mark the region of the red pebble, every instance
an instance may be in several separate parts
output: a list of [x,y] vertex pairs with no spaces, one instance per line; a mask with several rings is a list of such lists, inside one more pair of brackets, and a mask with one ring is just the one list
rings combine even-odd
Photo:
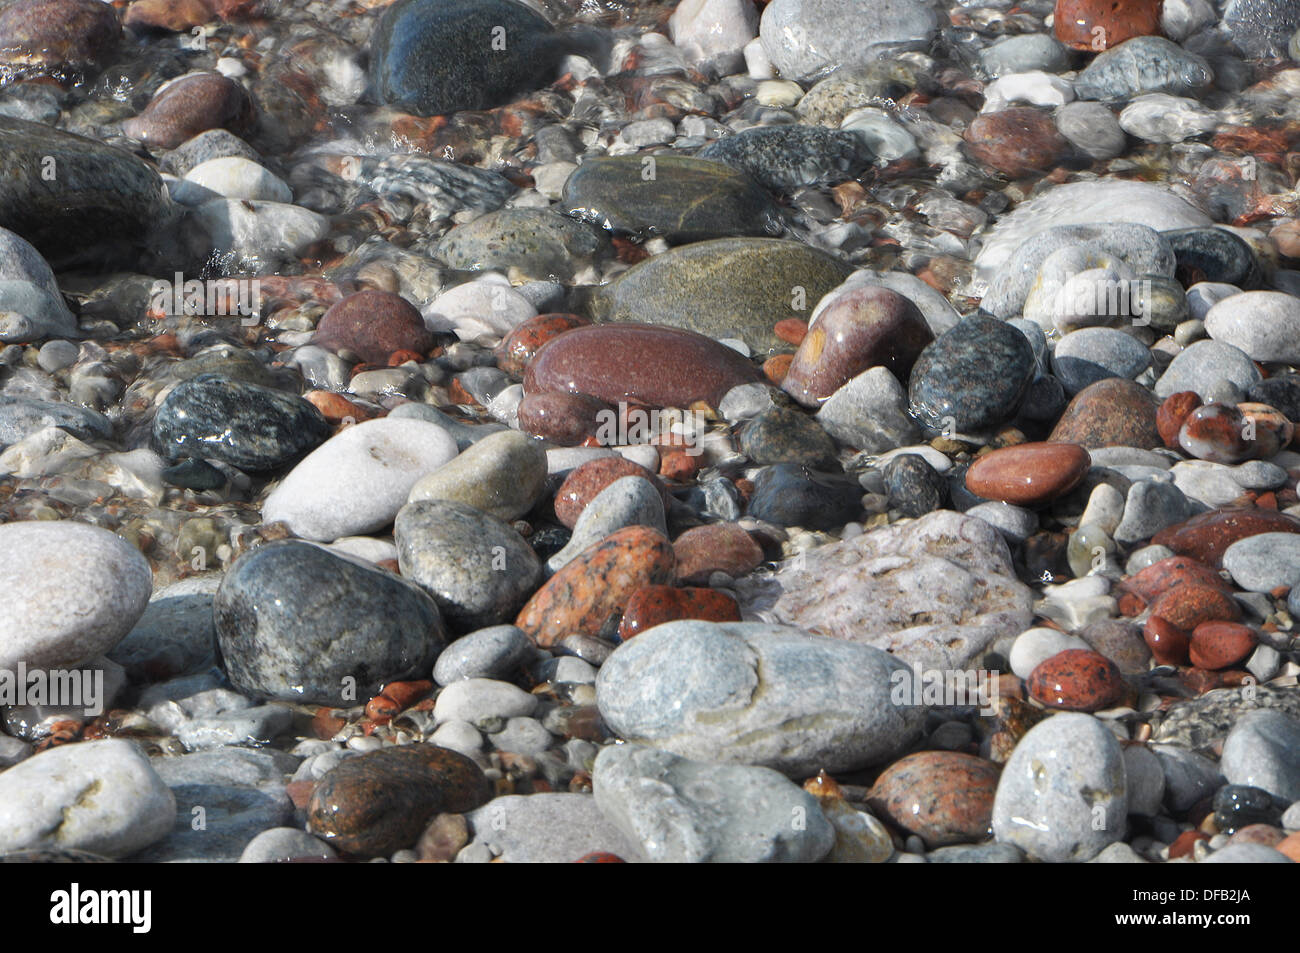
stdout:
[[1165,446],[1171,449],[1179,449],[1179,432],[1186,418],[1203,403],[1196,392],[1185,391],[1170,395],[1158,408],[1156,418],[1157,430]]
[[1239,623],[1214,621],[1203,623],[1197,626],[1192,633],[1190,644],[1190,657],[1193,664],[1200,668],[1211,670],[1224,669],[1247,658],[1254,649],[1258,641],[1256,634],[1250,627]]
[[657,625],[681,619],[696,619],[715,622],[740,621],[741,615],[735,599],[724,593],[706,588],[678,588],[668,585],[654,585],[638,589],[628,600],[618,632],[619,638],[625,641]]
[[1090,712],[1112,707],[1125,697],[1126,686],[1118,667],[1109,659],[1093,651],[1080,649],[1070,649],[1058,653],[1038,665],[1029,676],[1026,685],[1030,697],[1049,708]]
[[1153,615],[1146,622],[1143,632],[1144,639],[1156,661],[1162,665],[1185,665],[1188,659],[1189,637],[1186,632],[1162,617]]

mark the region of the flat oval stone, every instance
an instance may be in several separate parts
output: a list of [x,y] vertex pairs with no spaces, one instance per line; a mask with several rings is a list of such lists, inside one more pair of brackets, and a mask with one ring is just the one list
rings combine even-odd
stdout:
[[1222,565],[1222,558],[1228,547],[1238,540],[1263,533],[1300,533],[1300,520],[1283,513],[1262,509],[1242,509],[1217,511],[1198,515],[1182,523],[1166,528],[1152,537],[1151,543],[1168,547],[1177,554],[1190,556],[1216,569]]
[[1212,338],[1237,348],[1259,363],[1300,364],[1300,345],[1296,344],[1300,331],[1300,300],[1290,294],[1271,291],[1246,291],[1226,298],[1210,307],[1204,318],[1206,331]]
[[589,326],[590,322],[578,315],[566,313],[545,313],[526,320],[507,335],[494,350],[498,367],[515,378],[522,378],[528,364],[543,345],[564,332],[581,327]]
[[672,582],[675,563],[672,547],[662,534],[643,526],[631,526],[614,533],[584,552],[560,569],[524,606],[514,623],[540,646],[548,647],[563,636],[573,633],[597,635],[621,613],[634,593],[645,586]]
[[1055,443],[1030,443],[998,449],[977,458],[967,471],[966,487],[980,497],[1021,505],[1036,505],[1055,499],[1067,493],[1079,484],[1091,466],[1091,458],[1085,449],[1075,444]]
[[202,375],[177,385],[162,403],[154,419],[152,435],[155,450],[172,461],[185,457],[215,459],[247,471],[268,471],[289,462],[328,439],[331,429],[319,411],[309,402],[291,393],[212,375]]
[[566,213],[619,234],[640,240],[659,236],[677,245],[736,236],[776,236],[784,229],[782,214],[768,193],[746,173],[718,162],[673,155],[589,157],[571,174],[565,184],[560,206]]
[[722,592],[706,588],[680,588],[670,585],[654,585],[637,590],[628,601],[618,631],[619,640],[625,641],[658,625],[681,619],[697,619],[716,622],[741,621],[740,610],[734,598]]
[[224,577],[213,602],[216,636],[231,683],[240,692],[299,703],[344,706],[374,695],[388,682],[426,676],[447,641],[441,617],[433,599],[413,584],[363,561],[341,556],[311,543],[286,540],[266,544],[239,558]]
[[673,543],[676,560],[676,573],[678,582],[688,585],[705,585],[713,572],[722,572],[735,578],[745,575],[763,562],[763,550],[746,531],[736,523],[713,523],[688,529],[676,538]]
[[856,177],[872,164],[874,156],[860,136],[852,132],[797,124],[752,127],[714,141],[696,153],[696,157],[722,163],[745,173],[768,188],[778,191],[792,191],[799,188],[830,186]]
[[928,325],[916,305],[902,295],[883,287],[867,285],[853,288],[835,298],[819,315],[802,340],[781,387],[804,406],[816,408],[850,379],[872,367],[884,366],[905,382],[918,355],[934,339]]
[[1259,639],[1253,629],[1240,623],[1223,621],[1209,621],[1197,625],[1191,635],[1189,650],[1191,663],[1201,669],[1216,670],[1230,667],[1244,661],[1256,647]]
[[905,831],[920,837],[929,848],[961,843],[975,843],[987,839],[990,830],[994,800],[1001,771],[1001,765],[967,754],[945,751],[923,751],[903,757],[880,774],[868,797],[868,804],[876,814]]
[[995,319],[976,316],[965,319],[930,344],[916,360],[909,382],[909,398],[912,413],[926,429],[937,432],[962,433],[989,429],[1011,418],[1024,398],[1034,374],[1036,363],[1031,345],[1023,333],[1013,326]]
[[686,407],[700,399],[717,408],[728,389],[762,379],[758,369],[740,353],[701,334],[677,328],[638,324],[622,324],[575,328],[548,341],[529,363],[524,376],[524,393],[565,392],[585,394],[607,402],[633,401],[655,407]]
[[457,752],[427,743],[381,749],[341,761],[323,776],[313,791],[307,810],[307,830],[341,851],[361,857],[384,856],[413,846],[431,819],[439,813],[464,813],[486,803],[492,796],[491,784],[476,764],[469,758]]
[[548,209],[514,208],[491,212],[451,230],[436,246],[436,255],[452,267],[464,271],[496,270],[537,280],[572,281],[576,272],[606,257],[610,250],[609,238],[603,231],[586,223]]
[[564,526],[573,529],[586,506],[610,485],[621,478],[632,476],[644,478],[657,488],[663,498],[665,513],[670,505],[666,489],[660,479],[642,466],[621,456],[611,456],[589,461],[576,468],[568,475],[555,493],[554,506],[556,517]]
[[1031,697],[1050,708],[1090,712],[1112,707],[1122,699],[1125,692],[1125,684],[1118,668],[1112,661],[1096,652],[1080,649],[1067,649],[1040,663],[1025,682],[1026,689]]
[[1224,569],[1228,570],[1236,584],[1247,591],[1268,593],[1280,587],[1294,589],[1300,582],[1300,533],[1264,533],[1244,538],[1234,543],[1225,550],[1222,561]]
[[611,322],[656,324],[689,329],[717,339],[738,338],[762,357],[787,346],[772,330],[778,321],[793,317],[807,317],[821,298],[840,285],[852,269],[838,258],[799,242],[757,238],[727,238],[677,247],[634,266],[612,282],[597,289],[591,302],[595,318]]
[[1070,143],[1061,135],[1051,117],[1043,111],[1032,107],[1013,107],[982,114],[971,121],[965,136],[970,151],[978,160],[1011,177],[1019,177],[1052,168],[1070,153]]
[[399,295],[375,290],[365,290],[348,296],[330,307],[320,319],[311,343],[336,353],[349,352],[362,362],[387,365],[390,355],[397,351],[408,351],[423,355],[433,347],[433,340],[419,311]]
[[170,150],[205,130],[224,128],[239,135],[253,122],[254,106],[242,85],[220,73],[201,71],[183,75],[161,86],[140,115],[124,121],[122,128],[125,135],[149,145]]
[[17,0],[0,11],[0,70],[8,81],[44,74],[69,84],[96,73],[111,61],[121,42],[122,30],[115,9],[99,0]]

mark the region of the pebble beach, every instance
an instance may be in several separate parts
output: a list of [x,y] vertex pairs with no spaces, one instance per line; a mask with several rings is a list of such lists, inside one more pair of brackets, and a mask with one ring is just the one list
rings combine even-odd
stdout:
[[1300,0],[0,0],[0,863],[1298,863],[1300,834]]

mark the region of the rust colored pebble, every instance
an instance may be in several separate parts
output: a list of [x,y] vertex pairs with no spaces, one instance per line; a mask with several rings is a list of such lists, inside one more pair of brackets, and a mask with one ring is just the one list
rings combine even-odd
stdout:
[[676,556],[678,581],[688,585],[705,585],[714,572],[721,572],[736,578],[744,576],[760,565],[764,559],[763,548],[737,523],[714,523],[689,529],[678,536],[673,545]]
[[666,479],[678,482],[687,482],[694,478],[701,468],[700,457],[696,455],[692,455],[683,450],[673,450],[662,454],[659,471],[660,475]]
[[417,360],[433,347],[433,337],[426,327],[419,310],[399,295],[377,290],[365,290],[347,296],[330,307],[318,322],[312,343],[335,353],[350,352],[366,363],[389,364],[393,352],[408,351],[417,354]]
[[575,863],[627,863],[623,859],[612,853],[606,852],[593,852],[587,854],[575,861]]
[[589,461],[574,469],[559,487],[554,498],[554,508],[557,519],[565,526],[572,530],[584,508],[603,490],[618,479],[629,476],[638,476],[646,479],[656,486],[664,500],[666,512],[669,505],[666,489],[660,480],[646,468],[621,456],[612,456]]
[[1092,712],[1112,707],[1124,698],[1126,686],[1118,667],[1110,660],[1096,652],[1080,649],[1069,649],[1056,654],[1038,665],[1026,680],[1026,687],[1031,698],[1050,708],[1074,711]]
[[1095,382],[1082,390],[1069,402],[1048,439],[1052,442],[1077,443],[1090,450],[1111,446],[1125,446],[1152,449],[1162,444],[1157,425],[1158,402],[1146,388],[1134,381],[1116,377]]
[[1285,855],[1296,863],[1300,863],[1300,832],[1294,832],[1285,837],[1283,840],[1274,845],[1277,850]]
[[669,585],[653,585],[637,590],[628,600],[618,632],[619,638],[624,641],[660,624],[681,619],[692,619],[717,622],[742,621],[737,601],[725,593],[706,588],[679,588]]
[[785,380],[794,359],[794,355],[788,354],[778,354],[765,360],[762,367],[763,375],[772,383],[779,386]]
[[1144,639],[1152,655],[1159,664],[1179,666],[1187,664],[1188,659],[1189,639],[1188,633],[1171,623],[1163,617],[1154,615],[1148,618],[1143,630]]
[[317,780],[299,780],[286,783],[285,788],[286,795],[295,807],[301,810],[307,808],[317,784]]
[[126,135],[147,145],[167,149],[174,148],[199,133],[213,128],[224,128],[238,134],[246,130],[253,122],[254,110],[253,103],[241,84],[219,73],[203,71],[183,75],[163,85],[140,114],[123,122],[122,128]]
[[1160,23],[1162,0],[1057,0],[1054,13],[1054,28],[1057,39],[1073,49],[1097,52],[1106,50],[1135,37],[1161,34]]
[[1187,417],[1202,404],[1200,396],[1195,392],[1185,391],[1172,394],[1163,401],[1157,411],[1156,424],[1160,437],[1165,446],[1170,449],[1179,449],[1179,432]]
[[808,325],[806,321],[796,318],[787,318],[779,321],[775,324],[773,329],[775,334],[779,339],[795,346],[799,346],[808,331]]
[[1192,855],[1195,843],[1199,841],[1207,841],[1211,838],[1202,831],[1194,830],[1182,831],[1169,847],[1169,859],[1173,860]]
[[970,492],[987,499],[1028,506],[1049,502],[1069,492],[1083,479],[1091,465],[1090,454],[1080,445],[1063,443],[1026,443],[993,451],[977,459],[966,473],[966,487]]
[[631,526],[617,531],[582,553],[556,573],[524,606],[514,623],[540,646],[549,647],[558,639],[572,632],[596,636],[623,611],[634,592],[646,586],[672,582],[675,566],[673,550],[668,540],[655,530],[641,526]]
[[965,137],[970,151],[978,160],[1010,177],[1020,177],[1036,171],[1046,171],[1059,162],[1070,152],[1070,145],[1057,129],[1055,123],[1047,112],[1031,107],[1018,106],[979,115],[970,122]]
[[1249,536],[1271,532],[1300,532],[1300,520],[1280,512],[1255,508],[1214,511],[1196,516],[1184,522],[1164,529],[1154,535],[1151,540],[1153,544],[1166,546],[1179,555],[1192,557],[1214,569],[1220,569],[1223,554],[1231,544]]
[[337,424],[349,421],[356,423],[378,416],[375,411],[350,401],[340,394],[330,391],[313,390],[303,394],[304,398],[319,410],[328,422]]
[[1227,668],[1247,658],[1254,649],[1258,641],[1256,633],[1246,625],[1234,622],[1211,621],[1199,624],[1192,632],[1189,653],[1192,663],[1199,668],[1214,670]]
[[1001,765],[972,755],[947,751],[925,751],[905,756],[886,769],[877,779],[868,797],[868,804],[877,816],[920,838],[931,848],[954,844],[979,842],[987,837],[991,823],[994,798],[1001,773]]
[[330,708],[322,707],[317,712],[312,721],[312,730],[316,737],[323,740],[331,740],[346,724],[345,719],[335,716]]
[[204,24],[213,18],[213,13],[206,0],[134,0],[128,8],[123,18],[123,23],[130,27],[181,32],[187,32],[196,26]]
[[545,313],[526,320],[517,326],[500,343],[494,351],[499,369],[516,378],[522,378],[528,363],[543,345],[564,332],[589,325],[589,321],[575,314],[565,313]]
[[1158,561],[1121,582],[1119,587],[1126,592],[1136,595],[1143,605],[1150,603],[1169,590],[1181,585],[1198,585],[1217,589],[1231,596],[1232,590],[1226,581],[1214,570],[1197,560],[1186,556],[1175,556]]
[[1240,616],[1240,609],[1237,602],[1229,595],[1217,588],[1192,584],[1175,587],[1163,593],[1151,603],[1151,612],[1168,620],[1172,625],[1190,632],[1203,622],[1220,621],[1235,622]]

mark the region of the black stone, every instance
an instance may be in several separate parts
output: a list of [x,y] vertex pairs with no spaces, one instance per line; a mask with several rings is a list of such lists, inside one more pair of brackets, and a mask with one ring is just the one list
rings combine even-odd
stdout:
[[554,555],[563,550],[570,540],[572,535],[571,531],[567,528],[559,525],[548,525],[539,529],[526,539],[540,559],[544,562]]
[[1247,401],[1262,403],[1272,406],[1293,422],[1300,421],[1300,376],[1285,374],[1266,379],[1252,385],[1247,393]]
[[942,507],[946,493],[946,483],[943,476],[939,473],[919,454],[901,454],[890,461],[884,472],[890,508],[899,510],[904,516],[916,518]]
[[818,469],[830,469],[836,465],[836,451],[834,441],[818,423],[805,413],[791,408],[778,406],[768,409],[742,427],[739,434],[739,449],[757,464],[795,463]]
[[292,461],[330,437],[331,427],[313,405],[296,395],[207,373],[180,384],[169,394],[158,410],[153,425],[154,448],[167,459],[178,460],[186,457],[215,459],[247,471],[267,471]]
[[954,427],[957,434],[986,431],[1012,418],[1024,399],[1036,370],[1032,347],[1023,333],[1013,326],[997,319],[969,317],[950,329],[923,350],[913,368],[909,384],[910,411],[930,434],[944,433],[946,423]]
[[1226,785],[1218,790],[1214,796],[1212,804],[1216,824],[1221,831],[1228,834],[1252,824],[1268,824],[1276,826],[1280,823],[1281,812],[1268,792],[1260,788],[1243,785]]
[[816,126],[792,125],[754,127],[710,143],[696,153],[697,158],[717,161],[747,173],[768,188],[784,192],[804,187],[823,187],[855,178],[870,166],[875,156],[860,137],[853,133]]
[[225,576],[213,602],[215,628],[224,666],[234,687],[247,694],[285,701],[339,706],[362,704],[389,681],[426,677],[447,639],[437,604],[419,588],[394,574],[303,541],[285,540],[266,544],[239,558]]
[[[1031,421],[1038,423],[1053,423],[1058,420],[1068,402],[1064,386],[1058,378],[1052,375],[1040,375],[1031,382],[1019,411],[1022,416]],[[1103,373],[1098,379],[1114,376],[1103,368],[1098,369]]]
[[1262,282],[1262,275],[1257,258],[1248,244],[1239,236],[1220,228],[1204,227],[1166,231],[1161,234],[1174,249],[1179,278],[1187,285],[1200,281],[1229,283],[1245,289],[1258,288]]
[[162,470],[161,477],[164,483],[176,487],[198,491],[216,490],[224,486],[227,481],[224,473],[218,468],[202,460],[188,459]]
[[820,473],[796,464],[782,463],[767,468],[758,475],[747,515],[781,526],[795,526],[817,530],[838,529],[861,514],[862,487],[855,480],[834,474]]

